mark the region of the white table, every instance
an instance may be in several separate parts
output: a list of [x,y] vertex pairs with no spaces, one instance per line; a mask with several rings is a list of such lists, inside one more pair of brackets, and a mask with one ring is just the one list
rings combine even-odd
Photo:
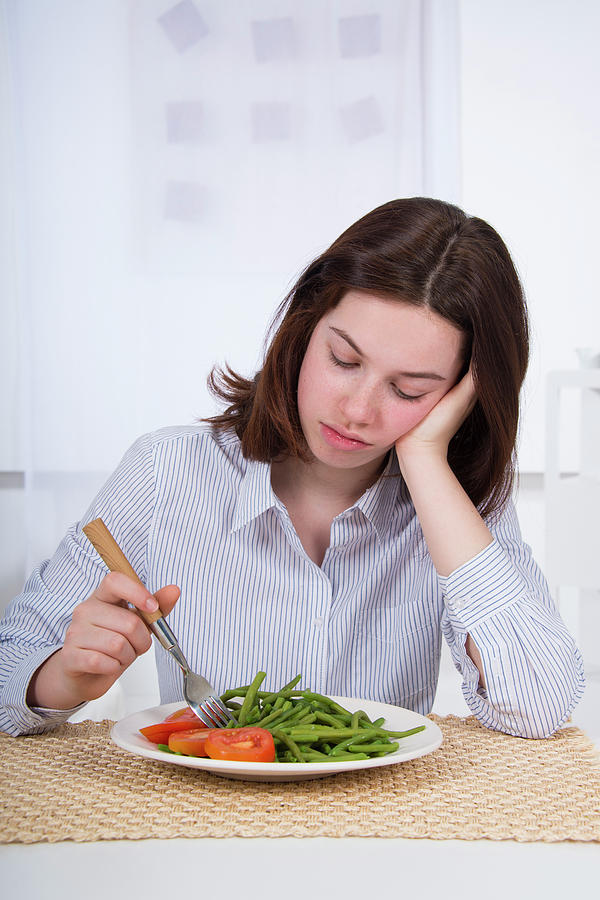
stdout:
[[25,900],[110,900],[117,898],[208,898],[213,890],[224,889],[223,897],[241,896],[246,900],[292,900],[381,897],[450,898],[483,897],[487,900],[562,899],[566,896],[597,897],[600,850],[599,844],[557,844],[478,841],[440,841],[393,839],[294,839],[230,839],[119,841],[82,844],[69,843],[3,846],[0,850],[0,881],[3,896]]
[[[428,900],[432,898],[498,900],[563,900],[580,892],[579,900],[597,896],[600,868],[600,844],[522,843],[507,841],[447,841],[364,838],[278,838],[216,838],[18,845],[0,846],[0,897],[15,900],[165,900],[206,900],[214,888],[243,886],[242,900],[323,900],[381,898],[389,891],[391,898],[402,900],[411,891],[411,900]],[[448,653],[442,655],[442,678],[433,710],[439,714],[468,715]],[[130,711],[123,697],[116,693],[96,703],[94,718],[117,717]],[[138,660],[138,680],[153,690],[150,660]],[[127,700],[142,709],[154,698],[150,695]],[[90,708],[80,718],[88,717]]]

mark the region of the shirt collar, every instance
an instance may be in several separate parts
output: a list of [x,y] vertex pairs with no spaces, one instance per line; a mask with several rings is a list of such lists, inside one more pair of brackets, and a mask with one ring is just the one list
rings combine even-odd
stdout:
[[271,508],[282,505],[271,488],[271,464],[248,459],[246,472],[241,483],[235,507],[231,531],[235,532]]
[[[364,516],[374,527],[380,542],[386,542],[392,531],[392,519],[398,506],[402,503],[402,487],[404,483],[400,473],[396,454],[390,451],[390,457],[381,475],[375,483],[362,494],[351,509],[360,509]],[[233,517],[232,532],[237,531],[271,508],[281,508],[282,504],[273,491],[271,484],[271,463],[248,460],[246,472],[241,483]]]
[[373,526],[380,542],[386,542],[391,533],[393,533],[392,522],[396,509],[402,501],[403,480],[401,476],[396,454],[392,451],[383,472],[375,483],[365,491],[355,504],[353,508],[358,508]]

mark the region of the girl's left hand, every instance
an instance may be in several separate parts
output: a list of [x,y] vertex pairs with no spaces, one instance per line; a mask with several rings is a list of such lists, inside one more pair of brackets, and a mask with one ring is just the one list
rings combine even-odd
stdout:
[[400,437],[396,443],[396,451],[400,462],[409,455],[426,454],[447,457],[448,444],[473,409],[477,398],[473,378],[470,368],[463,378],[452,388],[441,399],[419,423],[408,432]]

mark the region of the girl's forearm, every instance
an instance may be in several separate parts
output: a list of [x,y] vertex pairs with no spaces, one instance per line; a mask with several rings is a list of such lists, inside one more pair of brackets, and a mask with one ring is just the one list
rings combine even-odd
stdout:
[[81,697],[77,689],[77,684],[66,677],[61,664],[60,650],[48,658],[35,672],[29,684],[27,695],[27,704],[30,708],[35,707],[50,709],[71,709],[83,702],[85,698]]
[[405,480],[434,566],[441,576],[447,576],[487,547],[494,540],[490,531],[449,466],[446,458],[433,454],[428,457],[422,454],[399,456],[400,469]]
[[[492,542],[493,537],[480,515],[443,457],[436,455],[427,458],[423,455],[399,455],[400,468],[409,490],[433,564],[440,576],[447,576],[486,548]],[[471,636],[467,633],[465,650],[479,671],[479,682],[485,688],[485,678],[481,656]]]

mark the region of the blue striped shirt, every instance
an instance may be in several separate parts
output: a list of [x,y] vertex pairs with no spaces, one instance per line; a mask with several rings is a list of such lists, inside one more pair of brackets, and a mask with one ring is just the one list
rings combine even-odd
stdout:
[[[29,709],[25,701],[29,679],[42,662],[61,645],[75,605],[88,597],[107,571],[82,532],[82,524],[101,516],[150,592],[172,582],[181,588],[181,597],[168,619],[193,670],[205,675],[218,692],[250,681],[259,670],[267,671],[266,688],[274,690],[300,672],[304,687],[330,694],[373,699],[428,713],[434,701],[443,633],[463,680],[463,693],[472,712],[485,726],[524,737],[548,736],[566,720],[583,691],[583,662],[553,603],[544,578],[521,537],[512,503],[488,523],[495,540],[481,553],[447,577],[440,577],[431,562],[415,512],[393,454],[383,475],[354,505],[333,519],[329,545],[320,568],[307,556],[284,506],[272,490],[269,465],[245,460],[235,434],[217,435],[204,425],[164,429],[139,439],[126,454],[81,521],[70,529],[53,557],[36,568],[0,623],[0,729],[12,734],[38,732],[64,721],[73,712]],[[161,702],[182,700],[182,674],[168,653],[158,647],[157,660]],[[479,687],[479,673],[464,649],[469,632],[481,654],[487,688]]]

